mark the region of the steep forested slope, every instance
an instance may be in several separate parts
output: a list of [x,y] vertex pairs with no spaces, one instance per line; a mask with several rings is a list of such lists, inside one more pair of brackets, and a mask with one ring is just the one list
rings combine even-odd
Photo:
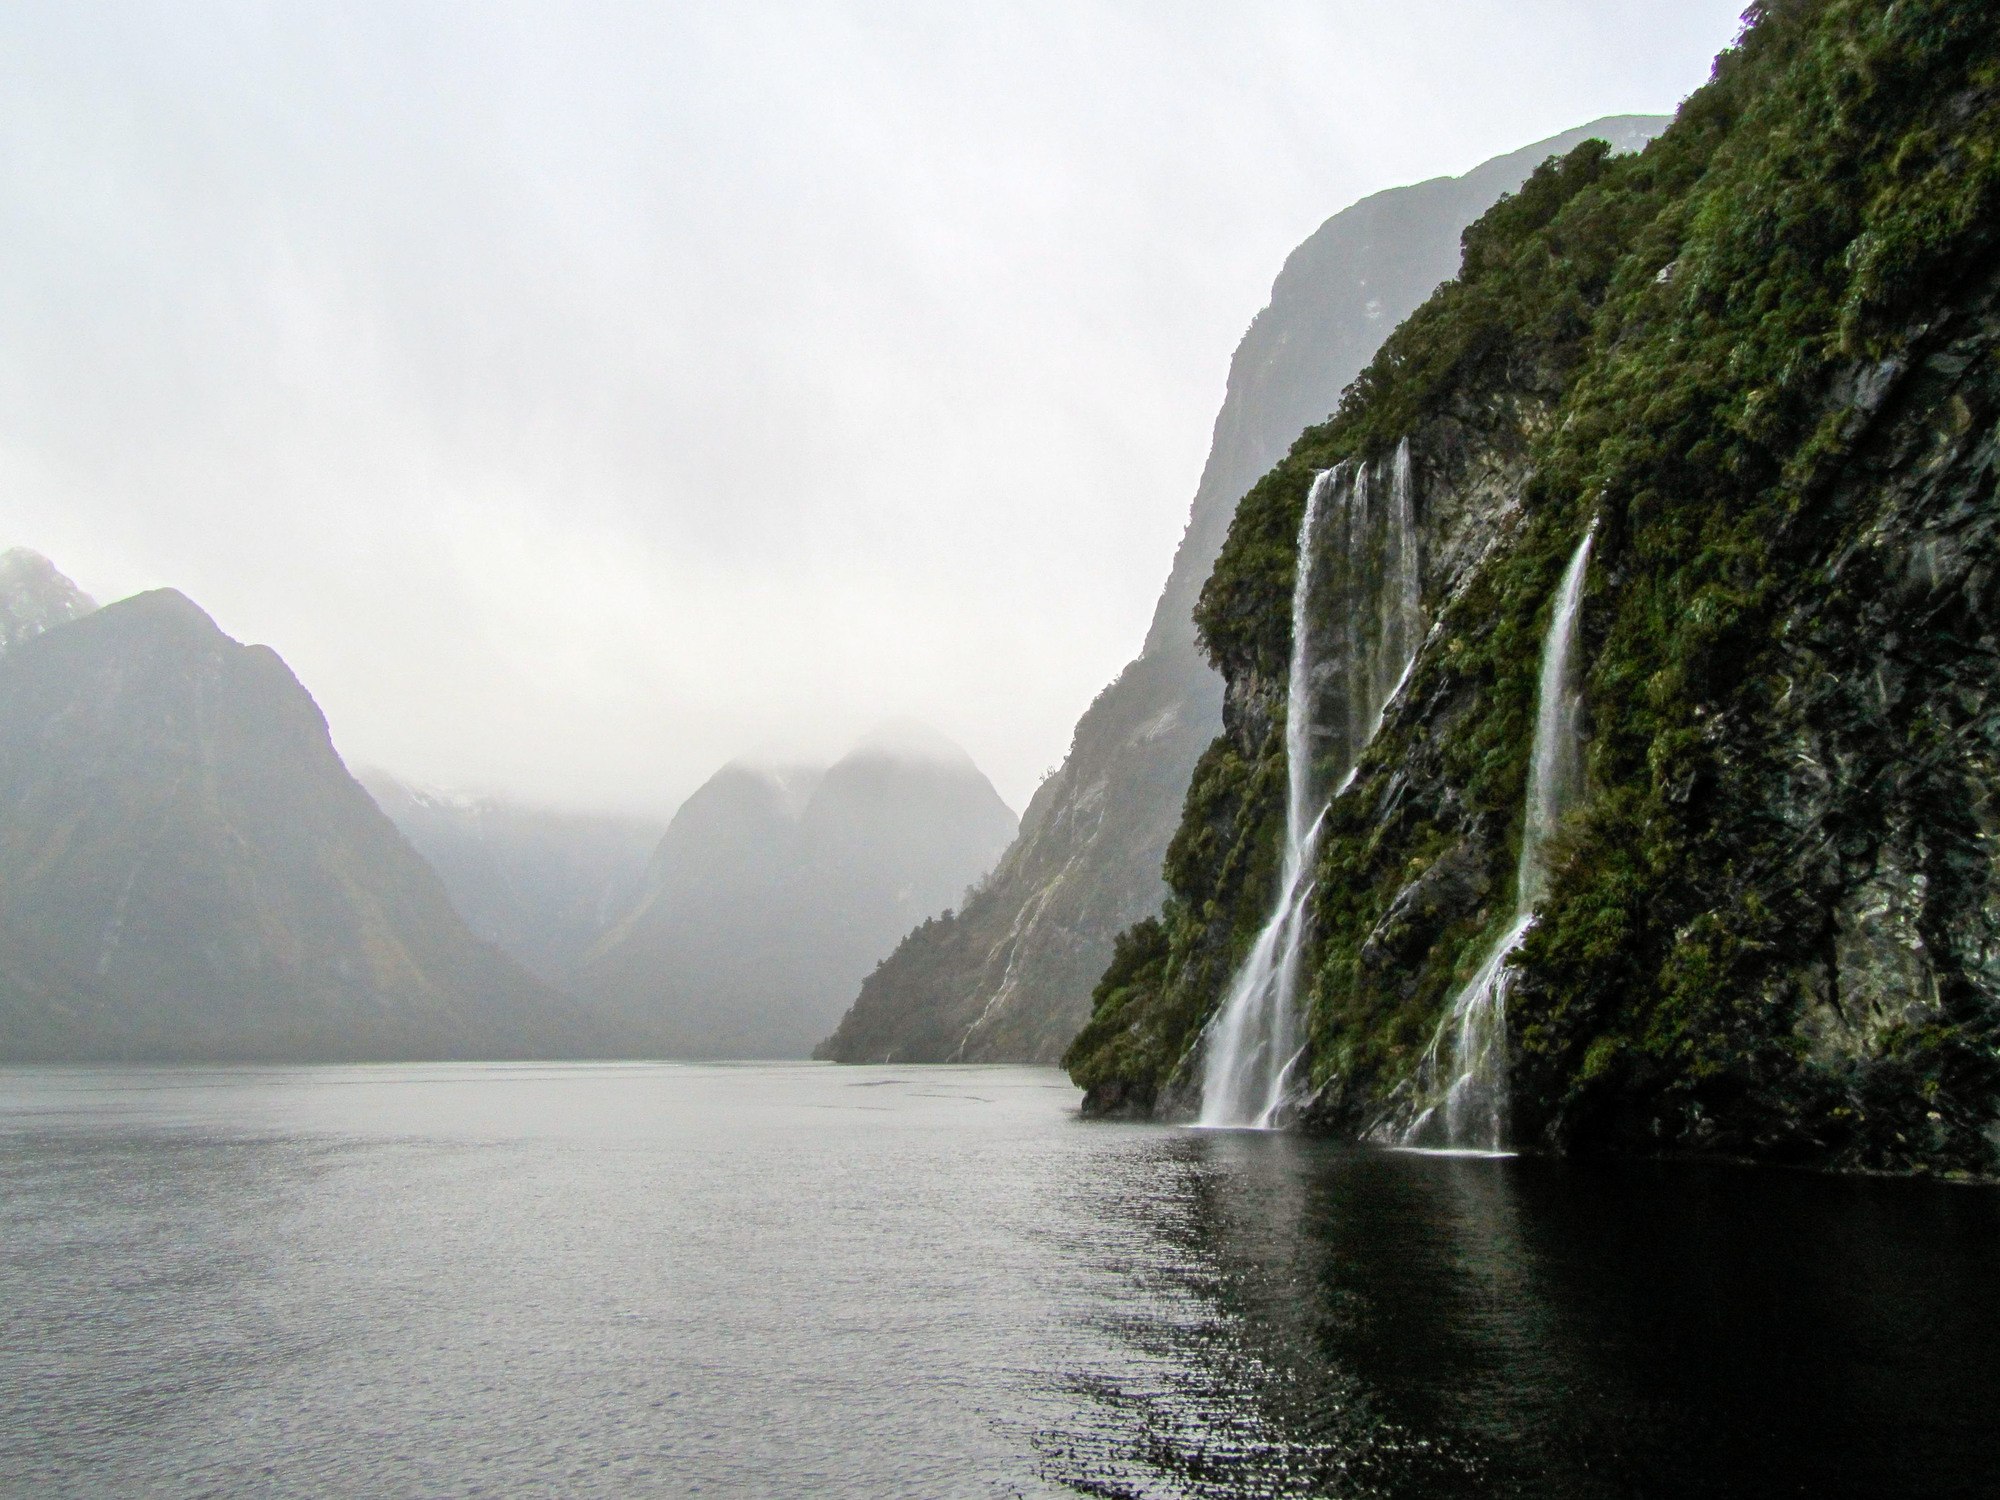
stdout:
[[[1410,443],[1431,635],[1326,825],[1311,908],[1306,1116],[1329,1129],[1364,1130],[1405,1113],[1438,1021],[1510,913],[1540,647],[1555,583],[1587,527],[1596,527],[1583,616],[1588,787],[1551,849],[1551,886],[1515,965],[1507,1016],[1513,1140],[1534,1148],[1711,1151],[1852,1166],[1992,1171],[2000,1164],[2000,574],[1993,479],[2000,414],[2000,13],[1976,3],[1801,0],[1766,5],[1663,137],[1635,159],[1585,146],[1543,171],[1466,235],[1462,273],[1392,336],[1329,423],[1311,430],[1243,502],[1199,608],[1204,641],[1229,683],[1224,734],[1202,758],[1168,862],[1165,912],[1126,933],[1068,1063],[1097,1108],[1175,1109],[1193,1088],[1203,1026],[1269,904],[1283,783],[1283,716],[1298,519],[1313,473],[1342,461],[1378,467]],[[1315,718],[1345,712],[1329,688]]]
[[1109,958],[1115,933],[1157,907],[1164,893],[1158,873],[1196,760],[1221,727],[1222,682],[1197,648],[1191,612],[1241,496],[1285,452],[1302,427],[1325,417],[1389,331],[1456,269],[1461,230],[1547,158],[1591,137],[1634,151],[1666,123],[1654,117],[1608,118],[1484,164],[1468,174],[1378,193],[1330,218],[1290,255],[1235,354],[1188,525],[1140,655],[1104,690],[1079,722],[1063,765],[1040,787],[995,875],[957,912],[924,921],[871,977],[821,1055],[844,1061],[1054,1061],[1088,1016],[1090,989]]

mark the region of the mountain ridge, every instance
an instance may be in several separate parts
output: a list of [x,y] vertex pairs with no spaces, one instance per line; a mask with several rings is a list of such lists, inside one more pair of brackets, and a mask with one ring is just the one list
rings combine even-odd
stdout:
[[185,594],[166,588],[134,596],[38,633],[0,658],[0,1055],[13,1060],[305,1061],[596,1054],[600,1028],[463,927],[436,877],[342,765],[317,704],[271,648],[234,642]]
[[648,861],[665,827],[649,819],[559,810],[499,796],[474,796],[416,786],[378,768],[363,768],[356,776],[377,804],[442,879],[455,908],[477,935],[501,948],[546,983],[574,992],[588,953],[638,895]]
[[42,555],[27,548],[14,547],[0,554],[0,656],[49,629],[96,611],[97,603]]
[[827,768],[772,768],[744,758],[728,763],[687,799],[662,835],[637,898],[592,950],[584,966],[582,989],[603,1012],[673,1056],[805,1057],[836,1020],[847,996],[905,930],[957,902],[987,871],[1018,828],[1014,815],[967,753],[934,730],[892,721],[867,735]]

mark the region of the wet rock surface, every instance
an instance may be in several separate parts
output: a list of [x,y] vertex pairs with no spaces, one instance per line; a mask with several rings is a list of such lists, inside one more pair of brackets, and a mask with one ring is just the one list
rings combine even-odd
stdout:
[[2000,114],[2000,20],[1935,2],[1895,12],[1832,0],[1765,11],[1665,136],[1634,163],[1575,152],[1467,233],[1463,274],[1400,328],[1336,414],[1246,496],[1201,602],[1204,637],[1229,682],[1224,733],[1201,761],[1172,851],[1155,955],[1100,985],[1094,1017],[1065,1061],[1094,1097],[1171,1099],[1196,1076],[1206,1027],[1269,897],[1291,558],[1285,540],[1314,470],[1411,445],[1432,632],[1349,791],[1330,808],[1314,889],[1305,1124],[1363,1134],[1405,1101],[1437,1024],[1512,915],[1538,651],[1563,558],[1596,526],[1580,624],[1587,750],[1583,799],[1548,843],[1549,880],[1507,984],[1512,1145],[1533,1151],[1708,1154],[1861,1170],[1991,1175],[2000,1170],[1999,637],[1999,401],[1994,258],[2000,187],[1985,140]]
[[[1197,645],[1190,615],[1243,493],[1286,451],[1302,428],[1325,417],[1392,328],[1456,269],[1461,230],[1548,156],[1594,136],[1636,150],[1665,123],[1656,117],[1608,118],[1496,160],[1463,176],[1381,193],[1334,217],[1292,254],[1236,354],[1191,518],[1141,653],[1080,720],[1069,752],[1024,813],[1020,836],[989,880],[948,917],[924,923],[867,980],[849,1013],[818,1055],[841,1061],[1055,1061],[1090,1015],[1092,988],[1110,963],[1115,935],[1157,909],[1165,892],[1160,873],[1199,759],[1226,723],[1238,744],[1261,744],[1270,724],[1270,688],[1219,676]],[[1482,445],[1467,448],[1466,496],[1438,502],[1459,523],[1440,531],[1440,566],[1450,572],[1478,550],[1496,514],[1480,501],[1499,475],[1477,476],[1469,465],[1505,463]]]

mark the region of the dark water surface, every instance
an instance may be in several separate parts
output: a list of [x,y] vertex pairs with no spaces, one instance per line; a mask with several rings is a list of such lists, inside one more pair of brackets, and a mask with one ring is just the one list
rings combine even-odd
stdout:
[[472,1065],[302,1069],[49,1069],[0,1072],[0,1488],[10,1494],[1000,1496],[1995,1496],[2000,1483],[2000,1191],[1720,1168],[1575,1166],[1376,1153],[1268,1137],[1084,1124],[1061,1077],[1033,1069]]

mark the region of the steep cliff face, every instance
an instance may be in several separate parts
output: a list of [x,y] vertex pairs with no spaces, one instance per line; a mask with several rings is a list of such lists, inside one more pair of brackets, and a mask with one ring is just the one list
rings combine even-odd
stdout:
[[1191,613],[1242,495],[1285,452],[1304,425],[1324,418],[1392,329],[1457,268],[1462,229],[1549,157],[1592,137],[1635,151],[1666,123],[1653,117],[1615,117],[1496,159],[1467,174],[1376,194],[1331,218],[1292,253],[1232,360],[1227,390],[1185,534],[1139,657],[1103,692],[1080,721],[1063,765],[1039,790],[994,878],[958,912],[917,928],[873,975],[821,1055],[844,1061],[1054,1061],[1089,1015],[1091,988],[1111,957],[1113,934],[1157,908],[1164,893],[1159,872],[1194,764],[1221,727],[1222,683],[1197,647]]
[[665,1055],[696,1057],[804,1057],[836,1021],[848,996],[902,934],[926,914],[942,911],[991,868],[1016,831],[1016,818],[964,750],[921,725],[886,725],[828,769],[778,771],[742,764],[727,766],[685,802],[657,846],[639,898],[588,957],[583,987],[596,1004]]
[[162,590],[128,599],[19,642],[0,662],[0,1056],[12,1060],[158,1059],[273,1060],[577,1055],[597,1050],[595,1025],[464,928],[435,876],[340,764],[317,706],[273,651],[231,641],[185,596]]
[[[1467,235],[1463,273],[1393,336],[1340,409],[1246,497],[1199,607],[1203,636],[1229,682],[1227,730],[1202,759],[1166,869],[1172,892],[1161,917],[1127,933],[1068,1063],[1098,1109],[1184,1109],[1197,1086],[1204,1028],[1271,900],[1296,525],[1312,473],[1339,462],[1379,465],[1407,439],[1415,477],[1430,635],[1348,787],[1329,805],[1310,910],[1300,1110],[1324,1129],[1392,1131],[1427,1104],[1424,1062],[1455,999],[1512,915],[1539,665],[1557,578],[1594,526],[1579,635],[1587,742],[1584,794],[1547,846],[1548,887],[1504,983],[1509,1139],[1530,1149],[1712,1152],[1854,1167],[1992,1172],[2000,1167],[2000,782],[2000,575],[1994,553],[2000,192],[2000,19],[1983,6],[1805,0],[1765,8],[1668,132],[1641,157],[1618,160],[1586,147],[1541,173]],[[1337,684],[1314,702],[1315,722],[1341,714]]]
[[468,797],[415,787],[381,770],[368,770],[358,776],[380,808],[439,875],[455,907],[475,933],[503,950],[545,981],[571,991],[579,985],[585,957],[636,901],[663,828],[643,819],[570,812],[488,797]]

